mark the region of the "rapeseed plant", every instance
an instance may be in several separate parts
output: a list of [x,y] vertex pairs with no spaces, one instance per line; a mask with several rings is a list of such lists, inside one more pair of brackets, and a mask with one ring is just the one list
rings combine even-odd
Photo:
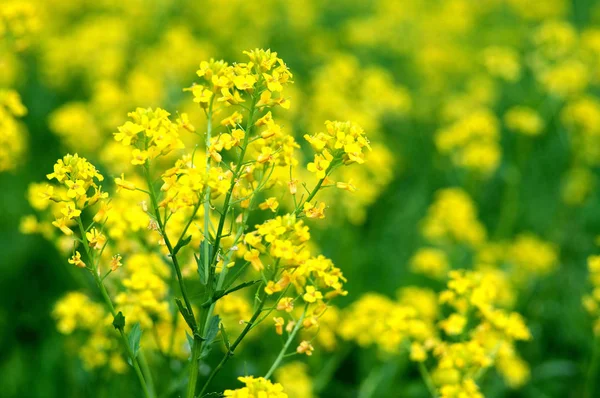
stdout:
[[[155,389],[144,351],[149,347],[169,356],[181,356],[182,342],[187,332],[190,342],[190,357],[187,397],[205,394],[211,380],[226,363],[249,332],[276,311],[281,315],[274,318],[278,335],[286,331],[286,343],[264,378],[240,377],[247,387],[235,391],[227,390],[225,396],[248,396],[263,391],[274,396],[285,396],[280,385],[268,381],[292,345],[297,343],[296,353],[311,356],[314,348],[309,341],[294,342],[299,330],[316,328],[331,299],[345,294],[343,273],[327,257],[313,254],[309,247],[310,233],[304,219],[324,219],[325,203],[315,201],[319,191],[329,186],[336,187],[332,174],[338,168],[356,163],[363,164],[370,145],[362,128],[351,122],[325,122],[325,132],[304,136],[315,150],[314,160],[306,166],[314,182],[301,182],[294,177],[301,166],[295,156],[298,145],[273,118],[272,110],[290,107],[283,88],[292,82],[292,74],[282,59],[269,50],[245,51],[249,62],[231,64],[213,60],[201,62],[197,74],[201,81],[187,89],[206,116],[206,133],[200,133],[183,113],[173,122],[168,112],[160,108],[137,108],[114,135],[114,139],[128,149],[129,180],[122,174],[113,181],[117,188],[114,204],[102,187],[104,176],[86,159],[74,154],[59,159],[48,179],[58,184],[47,186],[38,194],[49,202],[38,205],[39,210],[48,210],[50,202],[54,203],[52,224],[73,242],[72,256],[67,263],[90,271],[101,293],[108,312],[96,307],[104,319],[111,316],[146,396],[155,396]],[[111,340],[106,331],[96,331],[87,324],[79,325],[79,317],[63,309],[75,300],[90,300],[74,292],[58,304],[55,313],[64,333],[69,334],[77,327],[91,331],[90,344],[103,347],[80,353],[90,368],[108,363]],[[227,330],[216,310],[225,315],[232,313],[231,303],[230,294],[255,286],[256,290],[253,310],[243,306],[239,314],[245,325],[232,342],[228,337],[234,329]],[[225,355],[200,388],[197,384],[199,362],[211,348],[219,332],[225,346]],[[205,152],[201,167],[195,149],[173,160],[168,155],[186,150],[180,134],[193,134],[204,138]],[[288,199],[287,213],[275,215],[252,227],[248,222],[252,212],[279,213],[278,197]],[[202,290],[202,300],[193,303],[186,282],[193,275]],[[179,287],[174,308],[170,305],[173,293],[168,284],[170,272],[164,262],[170,263]],[[154,333],[154,344],[140,348],[142,331]],[[180,315],[188,328],[183,333],[176,320]],[[111,282],[113,273],[119,275],[119,286]],[[91,221],[83,217],[89,210],[94,212]],[[266,192],[277,195],[260,202]],[[299,316],[291,314],[296,306],[302,309]],[[122,363],[111,363],[111,367],[123,369]],[[108,324],[100,323],[97,328],[108,328]]]

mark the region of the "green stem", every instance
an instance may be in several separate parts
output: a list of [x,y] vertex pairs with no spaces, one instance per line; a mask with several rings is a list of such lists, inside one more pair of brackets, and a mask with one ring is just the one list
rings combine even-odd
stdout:
[[147,361],[145,355],[141,349],[140,349],[138,353],[138,358],[140,367],[142,371],[144,378],[148,383],[149,392],[152,396],[156,396],[156,393],[154,389],[154,384],[151,371]]
[[191,398],[195,398],[195,392],[197,383],[199,368],[199,360],[201,352],[202,344],[202,340],[196,335],[194,335],[191,357],[191,361],[190,365],[188,386],[187,391],[186,397]]
[[245,131],[244,141],[242,145],[241,150],[236,163],[236,167],[231,179],[229,189],[226,195],[217,230],[215,237],[215,240],[211,262],[211,273],[212,271],[212,265],[216,263],[218,253],[222,234],[227,215],[229,211],[230,203],[235,184],[241,173],[243,165],[243,161],[247,148],[254,123],[256,108],[257,97],[253,96]]
[[[211,100],[207,114],[207,129],[205,145],[206,146],[205,153],[206,158],[205,160],[206,176],[208,177],[210,170],[210,155],[209,151],[212,132],[212,114],[214,95]],[[207,184],[205,189],[204,216],[204,235],[203,239],[205,239],[207,243],[210,236],[209,226],[210,228],[210,198],[211,190],[209,184]],[[205,267],[205,280],[208,281],[210,272],[209,269],[209,244],[204,244],[205,250],[204,257],[206,262]]]
[[[161,219],[157,200],[153,185],[150,177],[149,162],[147,161],[144,168],[145,172],[146,181],[149,189],[151,202],[155,217],[166,245],[170,254],[171,260],[176,273],[182,296],[184,300],[187,309],[191,315],[195,322],[196,319],[194,313],[193,308],[189,299],[186,288],[176,254],[173,249],[173,247],[169,239],[165,228],[164,223]],[[196,329],[191,331],[196,332]]]
[[254,324],[258,318],[264,306],[266,299],[266,293],[264,293],[264,289],[261,289],[261,294],[259,298],[260,301],[258,307],[248,322],[243,330],[235,341],[230,347],[228,351],[224,356],[218,365],[213,370],[205,382],[205,383],[200,392],[200,398],[204,394],[210,383],[216,375],[223,367],[234,353],[237,347],[245,337],[252,328]]
[[294,212],[294,215],[298,216],[302,211],[303,207],[302,207],[304,203],[308,203],[309,202],[315,197],[322,185],[325,180],[326,176],[325,178],[320,179],[317,184],[313,189],[305,201],[301,203],[301,205],[296,208]]
[[[82,236],[82,240],[85,252],[91,263],[90,265],[92,268],[91,272],[104,300],[106,305],[114,318],[117,314],[113,304],[100,276],[98,275],[97,266],[94,262],[93,254],[89,250],[89,246],[83,225],[81,219],[77,218],[78,225]],[[118,329],[124,346],[133,366],[135,372],[139,380],[146,398],[153,398],[154,395],[148,386],[146,380],[145,380],[136,357],[131,349],[127,337],[122,329]]]
[[378,367],[373,369],[373,370],[366,379],[360,386],[358,394],[358,398],[371,398],[377,391],[379,387],[380,389],[382,383],[387,379],[391,379],[396,372],[398,365],[398,361],[392,361],[390,360]]
[[313,384],[313,391],[317,394],[321,393],[322,391],[327,385],[332,378],[335,372],[339,367],[341,363],[350,351],[351,345],[346,343],[344,346],[336,351],[336,354],[331,357],[315,378]]
[[274,371],[278,368],[286,353],[291,343],[294,339],[299,330],[302,328],[302,321],[303,321],[308,308],[308,304],[306,304],[303,312],[301,316],[296,323],[293,329],[289,335],[288,338],[279,354],[271,367],[264,377],[265,379],[269,379],[272,375]]
[[585,383],[584,398],[590,398],[594,397],[595,386],[597,378],[598,368],[598,363],[600,351],[599,347],[600,343],[600,337],[596,336],[593,342],[592,356],[588,370]]
[[438,396],[436,388],[430,375],[423,362],[419,362],[418,366],[419,370],[420,373],[432,397],[433,398],[437,398]]
[[178,260],[167,234],[164,223],[161,219],[155,192],[150,176],[149,163],[145,162],[145,175],[149,190],[153,210],[162,235],[169,252],[173,266],[175,270],[183,299],[187,309],[193,319],[192,329],[194,340],[192,347],[192,353],[189,371],[189,380],[187,394],[187,398],[194,398],[195,394],[195,390],[198,374],[199,359],[202,343],[201,337],[204,331],[205,318],[207,314],[205,310],[201,309],[199,323],[197,320],[191,304],[183,278]]

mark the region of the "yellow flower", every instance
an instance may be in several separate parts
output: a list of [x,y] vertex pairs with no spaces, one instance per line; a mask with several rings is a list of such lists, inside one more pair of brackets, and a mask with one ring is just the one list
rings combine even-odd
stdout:
[[218,99],[218,102],[223,102],[227,105],[235,105],[241,103],[246,101],[242,98],[237,90],[233,90],[233,94],[228,88],[222,88],[221,91],[221,98]]
[[64,217],[62,217],[52,222],[52,225],[60,229],[65,235],[69,236],[73,234],[73,231],[69,228],[67,224],[69,220],[68,218]]
[[303,210],[307,217],[310,218],[314,218],[321,219],[325,218],[324,211],[324,210],[326,206],[324,202],[321,202],[316,206],[311,203],[307,202],[305,202],[303,206]]
[[283,326],[285,323],[283,318],[281,317],[274,317],[273,320],[275,323],[276,332],[278,335],[282,335],[283,333]]
[[110,262],[110,267],[113,272],[117,270],[118,268],[122,266],[121,259],[123,258],[118,254],[117,254],[113,256]]
[[192,93],[194,97],[193,101],[200,104],[201,108],[207,108],[211,100],[213,94],[211,91],[200,85],[194,85],[192,88]]
[[89,247],[96,250],[101,250],[104,246],[106,242],[106,236],[104,235],[99,231],[95,228],[92,228],[92,230],[86,233],[86,237],[88,241]]
[[79,217],[81,213],[81,210],[77,209],[75,203],[71,202],[69,202],[61,209],[61,213],[65,216],[66,219],[70,220],[74,218]]
[[65,184],[68,188],[67,196],[70,198],[78,198],[84,196],[86,193],[85,182],[79,179],[74,181],[70,180],[66,180]]
[[186,113],[181,113],[179,118],[176,121],[178,125],[192,133],[196,131],[195,127],[190,123],[188,114]]
[[431,248],[420,248],[413,256],[410,261],[411,269],[414,272],[423,274],[437,279],[441,279],[445,277],[450,267],[447,257],[445,252],[439,249]]
[[424,362],[427,358],[427,353],[425,349],[422,344],[414,342],[411,344],[410,351],[410,358],[412,361],[419,362]]
[[303,300],[309,303],[313,303],[317,301],[317,300],[321,300],[323,297],[322,293],[319,291],[313,286],[308,285],[305,290],[305,294],[303,296]]
[[303,340],[297,348],[296,351],[300,354],[304,354],[308,356],[312,356],[314,349],[314,348],[311,343],[305,340]]
[[541,134],[544,127],[544,122],[541,117],[534,109],[522,106],[515,106],[508,110],[504,117],[507,127],[512,130],[523,135],[534,136]]
[[237,76],[233,78],[233,82],[235,86],[238,90],[247,90],[252,89],[254,85],[256,82],[256,77],[252,75],[248,74],[249,75],[241,76]]
[[333,157],[328,150],[324,150],[321,154],[315,154],[314,161],[307,164],[307,168],[309,172],[315,173],[317,178],[321,179],[325,178],[326,174],[333,159]]
[[81,268],[85,268],[86,266],[86,264],[82,261],[80,252],[78,251],[76,251],[74,255],[68,260],[69,263]]
[[137,135],[144,130],[143,126],[130,122],[132,121],[128,121],[123,125],[118,128],[118,133],[115,133],[114,136],[115,140],[122,142],[123,145],[128,146],[132,144],[136,139]]
[[277,304],[277,310],[280,311],[284,310],[289,313],[292,312],[294,307],[293,302],[293,298],[289,297],[283,297]]
[[238,126],[242,121],[243,119],[243,115],[236,111],[228,117],[222,120],[220,123],[223,126],[229,126],[234,128]]
[[148,152],[146,151],[140,151],[142,150],[135,148],[137,149],[133,149],[131,162],[134,165],[143,165],[146,161],[148,158]]
[[279,207],[279,203],[275,197],[270,197],[258,206],[262,210],[270,209],[272,212],[276,212],[278,207]]
[[258,250],[254,249],[249,249],[244,255],[244,260],[249,261],[254,269],[258,272],[259,272],[264,269],[264,266],[260,259],[260,253]]
[[234,390],[225,390],[223,394],[224,397],[239,398],[288,398],[287,394],[283,392],[284,390],[282,385],[278,383],[274,383],[262,377],[256,378],[252,376],[238,377],[238,380],[247,385],[242,388]]
[[348,182],[337,182],[336,185],[337,188],[348,191],[348,192],[352,193],[356,192],[357,188],[353,184],[353,182],[351,178]]
[[121,177],[119,178],[120,177],[115,178],[115,183],[117,186],[117,192],[121,191],[119,190],[121,189],[132,190],[132,191],[136,189],[135,185],[132,183],[125,180],[124,173],[121,173]]
[[462,315],[455,313],[449,316],[446,320],[440,322],[440,327],[449,335],[460,335],[463,331],[467,323],[467,319]]

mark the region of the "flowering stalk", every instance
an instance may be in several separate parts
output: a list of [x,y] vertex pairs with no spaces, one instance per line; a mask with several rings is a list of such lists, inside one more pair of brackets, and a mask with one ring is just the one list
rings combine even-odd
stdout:
[[418,368],[422,378],[427,388],[430,393],[432,398],[437,398],[438,396],[437,391],[430,374],[429,373],[426,367],[423,362],[419,362],[418,364]]
[[597,380],[598,367],[600,347],[600,339],[597,335],[593,341],[592,355],[590,363],[588,369],[584,389],[584,398],[590,398],[594,397],[595,387]]
[[247,322],[245,327],[238,337],[234,342],[229,348],[217,366],[215,367],[206,380],[200,392],[200,396],[203,396],[210,383],[228,361],[233,355],[236,349],[248,333],[256,323],[258,317],[262,311],[265,302],[264,298],[264,294],[261,300],[259,306],[249,321]]
[[[198,374],[198,360],[201,350],[201,337],[203,330],[198,328],[192,305],[188,295],[187,291],[175,250],[167,234],[164,222],[161,219],[159,208],[150,175],[150,168],[149,161],[146,161],[144,168],[146,180],[156,221],[162,236],[170,254],[172,264],[175,271],[185,305],[189,315],[194,321],[192,327],[193,337],[192,354],[189,372],[188,397],[194,397],[195,387]],[[182,238],[180,237],[175,247],[177,247],[182,243]],[[185,235],[185,229],[181,236]]]
[[[159,175],[163,183],[158,192],[150,167],[161,163],[154,160],[186,146],[178,136],[181,129],[196,132],[185,113],[175,123],[169,118],[170,114],[161,108],[137,108],[113,136],[130,151],[132,165],[139,166],[148,190],[138,188],[133,181],[126,181],[124,174],[114,180],[118,191],[124,190],[134,192],[115,199],[114,206],[119,209],[111,213],[112,204],[106,202],[96,217],[108,220],[109,232],[117,237],[133,231],[143,246],[157,238],[166,247],[182,299],[175,299],[179,312],[192,332],[191,353],[186,389],[186,398],[196,398],[199,361],[220,330],[224,337],[227,353],[206,380],[201,395],[250,331],[276,310],[290,318],[297,298],[285,296],[291,286],[307,304],[298,324],[292,325],[288,341],[269,372],[269,377],[281,362],[293,339],[301,328],[317,328],[331,298],[348,293],[343,288],[346,279],[340,269],[324,256],[313,254],[308,243],[311,231],[302,218],[323,219],[326,203],[310,203],[324,186],[331,172],[341,164],[364,163],[364,152],[371,148],[361,127],[351,122],[326,122],[326,131],[305,137],[315,150],[314,161],[307,165],[308,172],[316,174],[317,184],[301,204],[296,199],[296,181],[291,176],[300,161],[294,156],[300,145],[275,122],[271,110],[276,107],[289,109],[289,100],[283,96],[283,87],[291,82],[292,75],[284,62],[269,50],[256,49],[245,53],[251,61],[230,65],[223,61],[202,62],[197,74],[203,80],[189,89],[207,117],[205,168],[196,168],[193,153],[183,155]],[[154,327],[154,341],[160,354],[163,350],[158,327],[170,328],[172,332],[168,349],[169,356],[178,348],[183,359],[185,340],[175,344],[178,315],[165,306],[169,290],[163,269],[149,261],[132,261],[121,286],[140,296],[124,294],[118,296],[118,304],[133,302],[140,307],[139,318]],[[53,224],[67,235],[73,234],[68,226],[79,213],[77,202],[94,203],[104,194],[92,179],[103,180],[91,165],[77,172],[79,165],[68,156],[55,165],[55,173],[49,175],[65,185],[59,195],[53,195],[51,186],[46,196],[58,202],[68,202]],[[233,344],[229,344],[224,325],[213,314],[220,298],[260,282],[254,312]],[[294,199],[294,207],[287,213],[266,218],[263,223],[248,231],[248,220],[255,210],[280,212],[278,197],[285,195],[285,190],[267,198],[263,204],[257,202],[266,189],[276,190],[287,186]],[[186,286],[183,267],[191,262],[193,256],[196,260],[202,293],[202,302],[193,303]],[[147,384],[153,384],[147,364],[140,353],[139,360],[131,362]],[[150,206],[142,201],[141,208],[126,208],[138,190],[149,196]],[[275,392],[281,387],[262,378],[243,381]],[[201,206],[204,210],[204,228],[191,228]],[[216,127],[214,117],[230,107],[237,108]],[[116,319],[115,310],[102,283],[104,278],[94,275]],[[302,342],[297,352],[311,355],[314,348],[307,342]],[[220,214],[215,232],[211,233],[211,209]],[[80,267],[87,267],[76,252],[70,262]],[[350,192],[354,187],[348,182],[335,185]],[[224,199],[219,209],[212,208],[214,201],[222,195]],[[282,317],[276,317],[276,332],[281,335]],[[149,237],[138,232],[149,221]],[[160,258],[161,250],[150,250],[147,256]],[[244,276],[250,267],[257,277],[248,280]],[[99,247],[98,231],[93,231],[95,250]],[[139,256],[135,246],[126,246],[132,255]],[[174,242],[169,235],[173,229],[179,237]],[[230,219],[232,228],[227,233],[224,226]],[[233,275],[228,276],[229,267],[237,267]],[[94,187],[94,198],[85,196]],[[127,220],[118,220],[130,209]],[[123,226],[135,222],[135,230]]]
[[[117,313],[110,297],[105,287],[103,282],[98,273],[97,265],[95,261],[93,253],[90,253],[89,243],[87,241],[85,229],[80,218],[78,216],[77,223],[79,228],[84,249],[91,264],[91,272],[104,300],[107,307],[114,319],[117,315]],[[148,384],[142,373],[138,360],[132,351],[127,338],[124,332],[123,328],[117,328],[121,337],[124,347],[142,387],[144,394],[147,398],[151,398],[155,395],[151,392],[155,389]],[[147,377],[149,384],[152,377]],[[143,354],[140,350],[139,355]]]
[[[158,204],[151,179],[150,174],[149,162],[146,160],[144,171],[150,195],[151,202],[160,233],[164,240],[170,254],[172,264],[175,270],[183,299],[191,317],[195,318],[193,310],[182,275],[181,270],[174,248],[167,235],[165,225],[161,218]],[[178,241],[176,246],[179,245],[181,241]]]
[[282,348],[273,364],[264,377],[265,379],[269,379],[273,373],[279,366],[290,346],[296,335],[303,325],[302,323],[308,309],[308,304],[306,304],[304,310],[302,314],[294,326],[293,330],[289,334],[287,340]]

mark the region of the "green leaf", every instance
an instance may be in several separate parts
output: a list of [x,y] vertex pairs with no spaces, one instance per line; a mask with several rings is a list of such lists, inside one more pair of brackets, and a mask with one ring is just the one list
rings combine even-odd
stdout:
[[230,342],[224,326],[222,322],[220,325],[220,331],[225,345],[228,351],[230,351]]
[[193,346],[194,340],[192,336],[186,331],[185,330],[187,340],[189,345],[190,351],[191,351]]
[[260,280],[251,281],[243,282],[229,289],[225,290],[217,290],[214,292],[212,297],[202,304],[202,307],[209,307],[213,303],[225,296],[236,291],[253,285],[262,281]]
[[121,311],[119,311],[117,315],[114,318],[112,324],[117,330],[123,331],[125,326],[125,318]]
[[207,283],[205,269],[205,265],[203,261],[202,262],[201,257],[198,257],[194,252],[194,256],[196,260],[198,269],[198,272],[200,279],[201,284],[205,286]]
[[223,293],[221,297],[234,292],[241,289],[251,286],[260,282],[262,281],[260,280],[255,280],[251,281],[243,282],[233,287],[228,289]]
[[129,348],[130,346],[132,353],[133,351],[134,358],[136,358],[138,354],[140,347],[140,341],[142,333],[141,327],[140,327],[139,323],[135,323],[129,333],[128,338]]
[[194,317],[183,304],[179,298],[176,298],[175,301],[184,319],[192,331],[196,331],[196,326]]
[[202,350],[200,357],[201,359],[206,357],[210,352],[212,348],[212,344],[219,330],[220,320],[220,316],[216,315],[211,318],[210,323],[207,328],[205,337],[204,338],[205,341],[203,345]]
[[180,249],[187,245],[191,241],[192,237],[190,234],[188,237],[180,240],[173,249],[173,255],[176,255]]
[[200,250],[199,257],[196,256],[196,260],[198,265],[198,271],[202,285],[207,285],[206,275],[206,271],[207,267],[210,263],[213,253],[213,246],[209,243],[207,239],[204,239],[201,243],[199,249]]

